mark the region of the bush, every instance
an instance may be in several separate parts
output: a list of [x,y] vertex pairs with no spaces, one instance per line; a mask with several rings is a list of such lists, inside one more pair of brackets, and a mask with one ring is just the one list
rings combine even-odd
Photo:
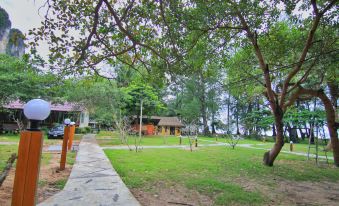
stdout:
[[91,131],[91,127],[84,127],[85,133],[90,133]]
[[261,136],[257,134],[252,134],[245,136],[246,139],[257,140],[262,140],[262,136]]
[[49,130],[46,126],[43,126],[41,129],[41,131],[45,134],[47,134]]
[[91,133],[91,128],[89,127],[81,127],[83,128],[76,127],[75,132],[77,134],[82,134]]
[[82,134],[82,130],[81,132],[82,128],[76,127],[75,129],[75,133],[78,134]]

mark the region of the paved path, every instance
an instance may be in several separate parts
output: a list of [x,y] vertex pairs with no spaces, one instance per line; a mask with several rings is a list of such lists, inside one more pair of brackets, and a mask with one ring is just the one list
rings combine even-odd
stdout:
[[82,139],[75,163],[69,178],[63,190],[45,201],[39,204],[39,206],[103,206],[140,206],[139,202],[134,197],[128,189],[112,166],[110,162],[102,150],[96,142],[94,135],[85,135]]

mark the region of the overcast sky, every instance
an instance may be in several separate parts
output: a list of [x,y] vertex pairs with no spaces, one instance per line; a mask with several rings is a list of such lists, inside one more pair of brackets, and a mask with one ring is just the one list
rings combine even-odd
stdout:
[[42,16],[39,16],[38,11],[39,7],[41,6],[43,1],[41,0],[0,0],[0,6],[6,10],[12,23],[12,27],[20,29],[22,32],[27,33],[29,29],[39,26],[41,21],[43,20]]
[[[39,16],[38,12],[39,8],[43,5],[44,0],[0,0],[0,6],[6,10],[12,23],[12,28],[16,28],[20,30],[25,34],[27,34],[29,30],[35,27],[39,27],[41,22],[43,19],[43,13],[44,9],[41,9],[41,13]],[[48,49],[48,45],[43,43],[41,47],[38,49],[40,54],[44,57],[47,53]]]

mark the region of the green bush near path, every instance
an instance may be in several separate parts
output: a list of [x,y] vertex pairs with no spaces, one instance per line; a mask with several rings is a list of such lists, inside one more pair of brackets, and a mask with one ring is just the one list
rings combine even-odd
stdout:
[[197,191],[212,198],[216,204],[222,204],[226,200],[235,204],[241,204],[250,202],[254,204],[262,204],[268,201],[265,194],[258,190],[248,191],[244,189],[242,185],[238,181],[240,178],[243,182],[250,181],[256,183],[259,189],[262,186],[270,188],[277,186],[280,181],[339,181],[339,174],[336,169],[331,167],[325,168],[318,168],[313,161],[305,161],[305,157],[286,154],[280,154],[273,168],[262,165],[262,159],[263,151],[254,149],[243,148],[239,147],[234,150],[228,147],[220,146],[216,147],[202,147],[192,152],[181,149],[145,149],[138,153],[125,150],[104,150],[116,170],[120,175],[129,188],[139,188],[151,192],[157,188],[150,189],[159,182],[166,182],[170,185],[181,184],[187,188]]

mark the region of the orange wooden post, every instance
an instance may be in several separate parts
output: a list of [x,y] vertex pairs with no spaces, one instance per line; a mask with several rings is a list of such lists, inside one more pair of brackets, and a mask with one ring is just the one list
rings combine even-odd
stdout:
[[70,126],[66,125],[64,129],[64,133],[62,149],[61,155],[60,166],[60,170],[64,170],[65,168],[66,159],[67,151],[67,147],[70,131]]
[[69,130],[70,130],[69,134],[68,149],[69,150],[71,150],[74,137],[75,133],[75,125],[71,125]]
[[40,164],[41,155],[43,142],[43,135],[41,131],[24,131],[20,133],[20,139],[18,151],[18,157],[16,167],[14,183],[13,191],[12,196],[12,206],[31,206],[35,205],[36,201],[36,194],[38,183]]

